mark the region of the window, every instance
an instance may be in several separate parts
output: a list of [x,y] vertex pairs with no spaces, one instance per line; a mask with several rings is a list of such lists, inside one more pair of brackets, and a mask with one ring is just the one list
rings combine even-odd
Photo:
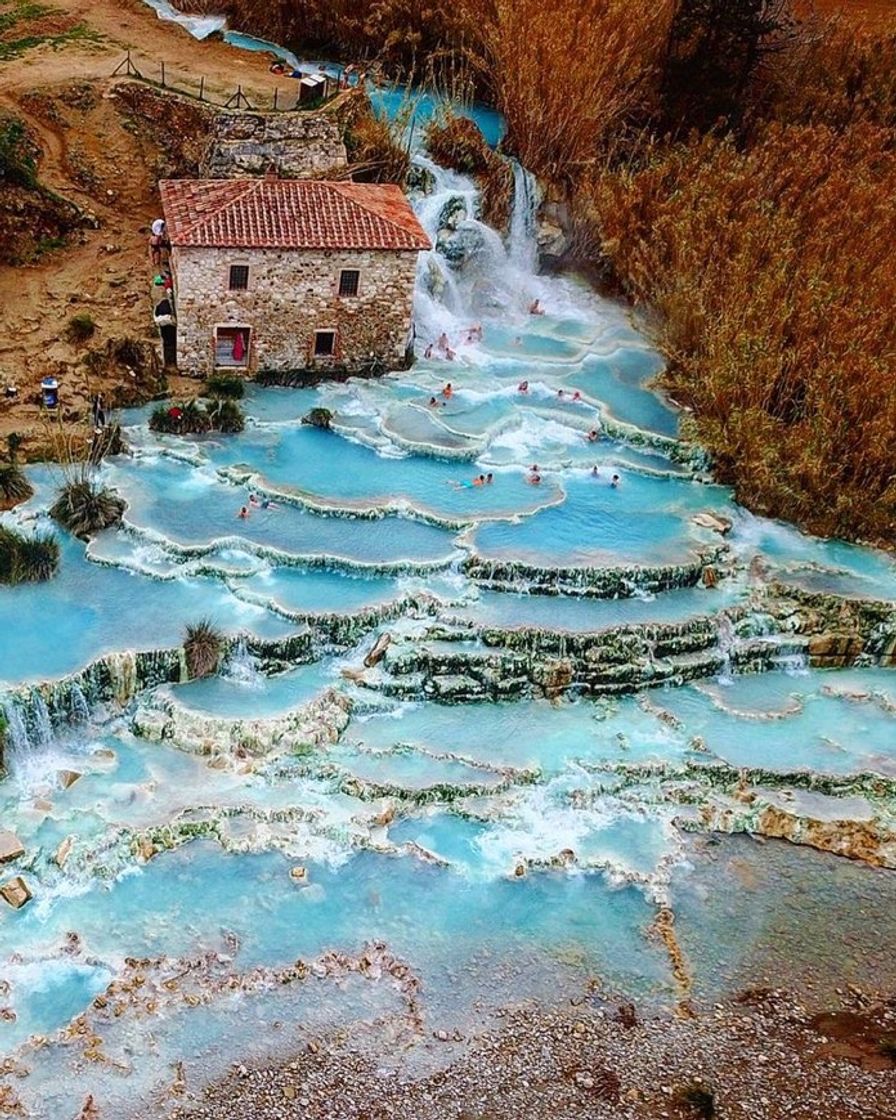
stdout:
[[334,330],[319,330],[315,332],[314,349],[314,357],[330,357],[334,355],[336,334]]
[[246,291],[248,288],[249,276],[249,266],[245,265],[231,265],[229,273],[229,289],[232,291]]
[[353,269],[348,269],[340,271],[339,286],[338,293],[340,297],[357,297],[359,288],[359,270]]

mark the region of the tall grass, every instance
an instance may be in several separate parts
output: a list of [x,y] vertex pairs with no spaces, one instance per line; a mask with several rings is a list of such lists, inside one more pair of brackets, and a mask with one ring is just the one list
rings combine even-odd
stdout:
[[890,543],[896,534],[896,393],[896,320],[892,313],[896,287],[896,206],[896,153],[892,131],[865,122],[838,132],[826,126],[767,125],[745,151],[728,138],[707,137],[658,152],[644,168],[605,173],[590,184],[591,204],[599,215],[601,243],[631,297],[659,313],[659,340],[669,359],[668,381],[679,398],[695,409],[704,439],[717,456],[723,476],[736,484],[739,498],[755,509],[788,517],[818,532],[863,536]]
[[672,0],[565,0],[550,5],[542,0],[496,0],[493,19],[488,23],[486,54],[497,101],[507,120],[507,145],[529,169],[553,182],[573,182],[596,166],[608,145],[615,145],[630,131],[639,129],[655,109],[661,60],[673,10]]

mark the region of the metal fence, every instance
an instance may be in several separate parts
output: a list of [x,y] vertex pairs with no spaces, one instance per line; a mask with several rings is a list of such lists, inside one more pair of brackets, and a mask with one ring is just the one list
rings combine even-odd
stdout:
[[[129,77],[220,108],[268,111],[293,111],[297,109],[317,108],[324,102],[313,102],[300,106],[298,88],[286,90],[275,87],[269,98],[254,91],[251,100],[240,83],[229,97],[220,91],[212,91],[207,88],[205,76],[191,77],[173,72],[164,61],[141,59],[135,61],[132,51],[128,50],[125,56],[112,73],[112,77]],[[337,93],[337,89],[325,100],[331,100]]]

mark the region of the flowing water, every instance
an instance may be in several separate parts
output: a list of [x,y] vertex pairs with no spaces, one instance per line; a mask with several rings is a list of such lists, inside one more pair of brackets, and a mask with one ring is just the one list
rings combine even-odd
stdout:
[[[509,237],[480,222],[476,184],[417,155],[432,188],[412,201],[435,246],[420,258],[416,297],[417,363],[408,373],[299,390],[250,389],[243,436],[193,439],[151,436],[141,412],[126,420],[131,452],[102,468],[129,503],[124,526],[85,544],[62,536],[62,568],[52,583],[0,591],[0,678],[7,775],[0,788],[3,827],[15,831],[26,851],[5,870],[24,877],[35,897],[22,910],[0,907],[2,1035],[16,1093],[33,1117],[69,1115],[72,1077],[116,1117],[140,1106],[164,1116],[180,1060],[192,1090],[240,1060],[287,1053],[310,1031],[383,1016],[402,1024],[401,1053],[439,1029],[473,1031],[503,1004],[576,997],[591,980],[661,1009],[686,995],[652,926],[662,908],[673,908],[695,999],[712,1001],[758,972],[772,983],[802,983],[816,948],[793,915],[803,907],[812,930],[826,919],[823,981],[868,975],[857,955],[856,929],[893,891],[893,874],[794,845],[710,844],[701,833],[762,831],[761,813],[872,828],[886,867],[896,866],[896,675],[884,667],[896,636],[896,567],[883,552],[814,538],[743,512],[708,476],[701,452],[678,441],[677,414],[650,385],[662,362],[620,308],[573,279],[537,275],[535,182],[518,166]],[[804,617],[805,613],[853,608],[870,652],[850,670],[810,669]],[[230,643],[218,676],[189,682],[180,649],[185,625],[209,617]],[[34,468],[35,498],[3,521],[45,527],[54,473]],[[896,930],[880,922],[876,982],[892,981]],[[330,433],[301,426],[302,414],[321,405],[335,414]],[[235,515],[252,490],[275,500],[242,522]],[[364,658],[382,633],[392,638],[381,663],[365,669]],[[725,538],[693,518],[708,511],[732,523]],[[456,358],[422,358],[443,331]],[[768,921],[787,926],[773,950],[761,938]],[[399,960],[420,983],[413,1000]]]

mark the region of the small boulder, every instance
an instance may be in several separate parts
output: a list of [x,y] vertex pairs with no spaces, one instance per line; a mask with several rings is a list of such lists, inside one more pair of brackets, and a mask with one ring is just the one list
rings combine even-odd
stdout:
[[0,885],[0,894],[9,906],[17,910],[23,907],[33,896],[24,879],[20,875]]
[[68,835],[61,841],[56,850],[54,857],[54,861],[60,869],[63,869],[71,853],[75,839],[75,835]]
[[302,424],[306,424],[318,428],[327,430],[331,428],[332,417],[332,413],[329,409],[317,407],[310,410],[302,419]]
[[71,770],[65,770],[57,771],[57,776],[61,789],[67,789],[80,779],[82,773]]
[[383,633],[377,640],[373,647],[364,659],[364,667],[371,668],[377,665],[384,657],[387,649],[391,643],[391,635],[388,633]]
[[20,857],[25,854],[25,849],[18,837],[13,832],[5,830],[0,830],[0,863],[4,863],[12,861]]

